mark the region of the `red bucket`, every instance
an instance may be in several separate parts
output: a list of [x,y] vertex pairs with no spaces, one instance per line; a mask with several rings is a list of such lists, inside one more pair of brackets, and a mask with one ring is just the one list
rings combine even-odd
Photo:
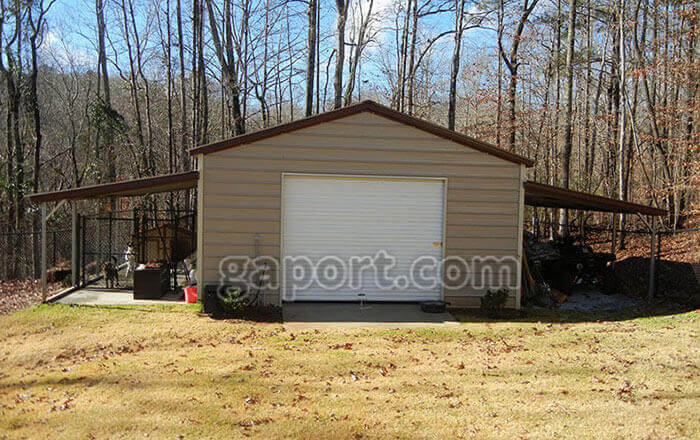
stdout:
[[183,289],[185,293],[185,302],[188,303],[196,303],[197,301],[197,288],[195,287],[185,287]]

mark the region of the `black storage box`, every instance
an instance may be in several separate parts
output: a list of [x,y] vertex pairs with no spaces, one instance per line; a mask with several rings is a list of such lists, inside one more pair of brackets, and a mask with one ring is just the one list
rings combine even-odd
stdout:
[[134,271],[133,288],[133,295],[134,299],[158,299],[168,292],[170,284],[169,270],[165,267],[160,268],[147,268]]

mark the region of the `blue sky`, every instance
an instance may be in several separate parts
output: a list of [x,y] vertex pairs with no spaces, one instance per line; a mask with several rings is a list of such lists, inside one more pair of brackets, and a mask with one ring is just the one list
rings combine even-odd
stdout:
[[[42,49],[43,62],[50,64],[60,63],[65,64],[70,60],[82,69],[94,69],[97,57],[94,0],[57,0],[48,16],[48,29]],[[386,87],[386,77],[381,71],[380,59],[390,51],[391,56],[396,52],[393,32],[390,28],[394,26],[392,9],[395,0],[375,0],[373,11],[377,18],[375,28],[380,29],[376,42],[366,49],[361,67],[359,86],[364,89],[375,87]],[[322,45],[320,58],[322,89],[328,57],[336,44],[334,35],[336,18],[335,3],[329,0],[321,0]],[[488,53],[491,57],[495,52],[495,32],[487,29],[476,29],[465,32],[462,43],[465,63],[476,54]],[[106,0],[109,10],[106,15],[108,32],[115,47],[108,48],[108,57],[113,61],[116,53],[120,67],[128,64],[121,38],[120,22],[115,19],[121,0]],[[421,32],[426,38],[454,28],[454,13],[442,13],[421,20]],[[450,59],[454,42],[452,36],[447,35],[434,45],[433,63],[444,67],[439,73],[446,76],[449,72]],[[135,0],[137,20],[140,29],[146,25],[145,15],[157,0]],[[293,30],[299,41],[298,50],[305,50],[306,32],[306,15],[300,13]],[[150,46],[153,56],[163,56],[155,18],[152,25]],[[186,35],[190,30],[188,17],[191,1],[184,0],[183,5],[186,22]],[[163,76],[163,69],[159,61],[156,71],[152,70],[149,75]],[[209,64],[215,75],[218,70],[216,60]],[[291,3],[302,13],[305,6],[301,3]],[[351,35],[353,22],[350,18],[346,34]],[[108,66],[113,76],[118,72],[113,66]],[[334,65],[332,60],[329,71],[332,79]],[[175,11],[175,0],[171,4],[171,13]],[[361,0],[366,9],[368,0]],[[303,64],[297,67],[303,71]],[[303,78],[299,76],[300,86]],[[176,57],[176,49],[172,54]]]

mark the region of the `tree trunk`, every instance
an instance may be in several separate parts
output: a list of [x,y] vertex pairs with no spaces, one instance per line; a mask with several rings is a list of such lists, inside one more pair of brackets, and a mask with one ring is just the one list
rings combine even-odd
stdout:
[[[499,51],[501,50],[497,48],[497,96],[496,119],[496,144],[500,149],[501,145],[502,119],[502,93],[503,71],[503,65]],[[498,0],[497,21],[497,37],[498,41],[502,41],[503,37],[503,32],[504,26],[503,22],[504,16],[504,0]]]
[[[234,123],[234,135],[240,135],[245,133],[245,122],[242,117],[241,111],[240,94],[240,88],[238,80],[238,74],[233,47],[233,33],[231,15],[231,0],[224,0],[223,21],[223,41],[220,37],[217,23],[221,21],[214,13],[212,0],[206,0],[209,17],[210,29],[215,52],[220,64],[226,87],[226,92],[230,101],[230,106]],[[203,104],[207,101],[203,99]]]
[[[99,76],[102,82],[102,98],[104,106],[108,109],[112,108],[106,52],[105,37],[104,5],[103,0],[96,0],[96,13],[98,37],[98,60]],[[104,130],[104,142],[107,152],[107,162],[108,170],[107,181],[112,182],[116,180],[116,163],[113,134],[109,124]],[[112,198],[109,203],[111,211],[116,208],[114,199]],[[98,94],[99,96],[100,86],[98,82]]]
[[[620,77],[619,106],[619,129],[618,133],[619,137],[618,150],[618,198],[625,201],[627,198],[625,190],[626,185],[625,172],[625,141],[626,119],[625,102],[626,98],[625,93],[626,68],[625,51],[624,12],[625,0],[619,0],[618,22],[619,40],[619,71]],[[625,214],[620,212],[619,221],[620,228],[624,228],[625,224]],[[620,248],[624,247],[623,240],[620,240]]]
[[400,111],[404,111],[407,74],[407,65],[409,48],[408,47],[409,25],[411,14],[413,0],[407,0],[403,26],[402,27],[402,36],[399,51],[399,62],[397,80],[397,96],[397,109]]
[[358,34],[358,39],[355,45],[354,52],[352,56],[352,60],[349,71],[348,80],[345,93],[344,100],[345,105],[349,105],[352,100],[352,95],[357,79],[357,73],[363,51],[366,45],[365,37],[372,15],[372,11],[374,0],[369,0],[368,10],[366,15],[362,17],[362,20]]
[[[41,128],[41,114],[39,106],[38,91],[38,38],[41,36],[42,28],[45,23],[44,15],[45,16],[52,4],[51,2],[45,9],[43,1],[38,2],[39,9],[39,13],[35,22],[31,7],[28,11],[29,24],[32,30],[29,38],[31,54],[30,93],[30,100],[33,119],[34,138],[34,162],[32,184],[32,193],[39,193],[41,177],[41,160],[42,142],[43,138]],[[40,262],[40,239],[39,234],[33,234],[33,241],[34,276],[37,278],[41,277],[40,271],[41,267]],[[32,222],[32,227],[33,231],[39,231],[41,227],[41,214],[37,212],[33,215]]]
[[[179,72],[180,88],[180,122],[181,138],[180,155],[181,153],[180,168],[183,172],[190,169],[190,158],[188,150],[190,146],[188,138],[187,103],[187,88],[185,68],[184,46],[185,42],[183,36],[182,11],[181,0],[176,0],[177,29],[178,39]],[[186,204],[188,203],[189,197],[186,197]]]
[[418,26],[418,9],[416,4],[412,11],[411,40],[409,48],[409,57],[408,70],[407,87],[408,113],[413,116],[414,98],[414,84],[416,69],[415,60]]
[[[576,0],[570,0],[569,7],[567,47],[566,70],[566,112],[564,125],[564,142],[562,156],[562,183],[563,187],[568,189],[570,184],[570,167],[572,147],[572,135],[573,93],[573,63],[575,39]],[[561,209],[559,221],[560,233],[563,236],[568,236],[569,232],[569,226],[568,209]]]
[[508,94],[509,120],[509,148],[511,151],[515,149],[516,137],[516,101],[517,81],[518,70],[520,62],[518,58],[520,41],[529,16],[539,0],[533,0],[529,3],[530,0],[524,0],[520,17],[515,31],[510,52],[508,56],[504,50],[502,38],[498,41],[500,54],[508,69],[510,74],[510,82]]
[[455,129],[456,117],[456,90],[460,64],[461,44],[463,29],[463,21],[465,0],[455,0],[455,30],[454,45],[451,68],[450,79],[450,85],[448,99],[448,127],[451,131]]
[[314,85],[314,79],[316,55],[316,41],[317,37],[316,32],[317,26],[316,22],[317,14],[317,0],[309,0],[309,7],[307,12],[308,22],[308,44],[306,70],[306,84],[305,107],[305,115],[310,117],[313,113]]
[[348,6],[350,0],[336,0],[337,14],[337,21],[336,25],[337,35],[337,40],[336,57],[334,79],[334,109],[342,108],[343,102],[343,72],[345,57],[345,27],[347,18]]

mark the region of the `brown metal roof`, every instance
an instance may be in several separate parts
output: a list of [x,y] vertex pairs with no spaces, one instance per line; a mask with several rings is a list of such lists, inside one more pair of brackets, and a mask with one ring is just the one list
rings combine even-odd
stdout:
[[595,211],[625,213],[635,213],[647,215],[658,216],[666,215],[666,211],[662,209],[652,207],[618,200],[553,186],[529,181],[524,183],[525,197],[525,204],[531,206],[561,208]]
[[291,122],[245,134],[236,137],[190,149],[190,155],[206,154],[245,144],[308,127],[364,112],[370,112],[397,122],[405,124],[443,138],[514,163],[523,164],[529,167],[533,166],[535,162],[528,158],[504,150],[492,145],[415,117],[397,111],[371,101],[363,101],[363,102]]
[[32,202],[39,203],[62,200],[68,200],[85,199],[115,196],[131,196],[164,192],[196,187],[199,174],[198,171],[192,171],[180,173],[163,175],[132,180],[94,185],[51,192],[38,193],[27,196]]

